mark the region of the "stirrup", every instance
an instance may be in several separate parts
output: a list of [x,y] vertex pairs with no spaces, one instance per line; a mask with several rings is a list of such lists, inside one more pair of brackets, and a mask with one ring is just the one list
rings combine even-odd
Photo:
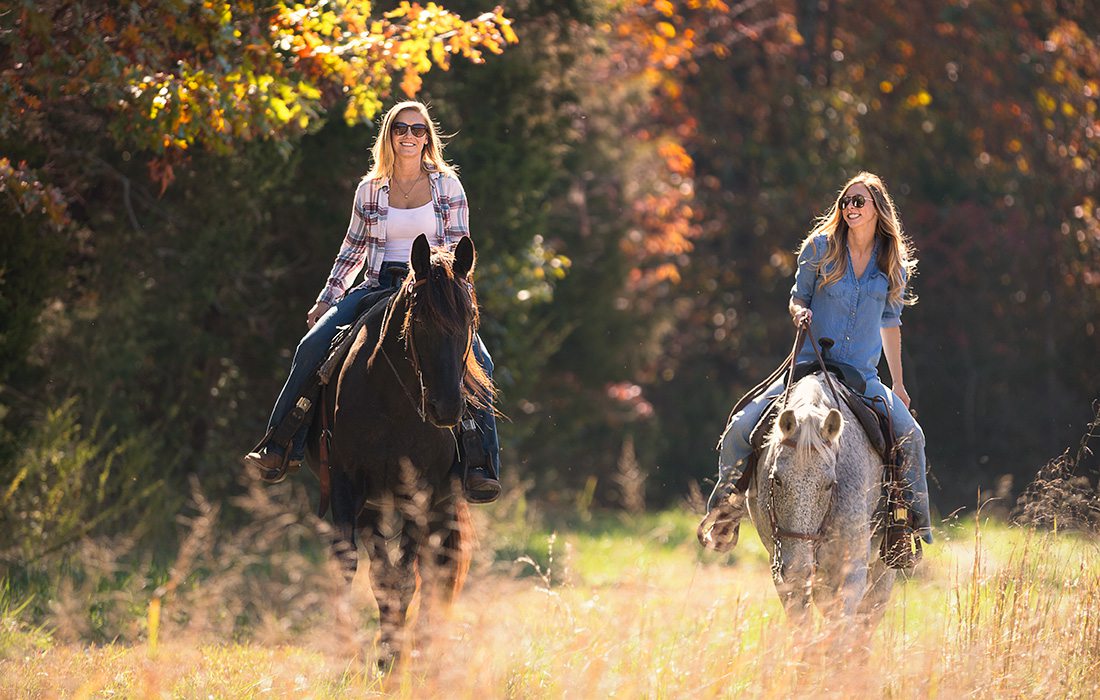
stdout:
[[267,446],[257,448],[245,455],[241,460],[243,465],[257,475],[260,480],[270,484],[278,484],[285,480],[289,474],[297,473],[301,467],[301,460],[289,460],[289,449],[287,449],[275,467],[266,466],[263,459]]
[[[732,490],[711,506],[697,528],[697,539],[702,547],[720,552],[728,552],[738,543],[740,522],[744,516],[745,506],[745,495]],[[738,498],[740,503],[734,503]]]
[[913,568],[923,558],[922,539],[911,524],[911,509],[903,503],[892,503],[887,512],[880,548],[880,557],[888,568],[901,570]]

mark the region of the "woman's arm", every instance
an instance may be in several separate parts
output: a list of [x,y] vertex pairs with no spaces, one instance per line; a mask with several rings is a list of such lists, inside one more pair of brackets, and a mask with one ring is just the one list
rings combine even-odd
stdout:
[[905,388],[901,356],[901,337],[900,326],[882,327],[881,334],[883,348],[892,381],[892,390],[907,408],[910,406],[910,398]]
[[357,188],[348,228],[340,250],[335,259],[333,267],[310,315],[321,305],[332,306],[341,298],[347,287],[363,267],[370,234],[369,217],[373,216],[376,223],[378,215],[378,204],[371,196],[372,187],[370,182],[363,180]]
[[460,181],[456,178],[443,178],[449,181],[448,193],[449,207],[449,219],[445,235],[448,243],[455,244],[459,238],[470,235],[469,218],[469,207],[465,191]]

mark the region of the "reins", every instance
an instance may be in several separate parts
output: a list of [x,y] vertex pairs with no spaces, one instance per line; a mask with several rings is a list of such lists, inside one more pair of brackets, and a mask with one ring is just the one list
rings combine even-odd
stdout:
[[[404,339],[406,344],[407,356],[416,375],[420,390],[420,403],[416,401],[384,347],[384,341],[388,332],[396,303],[396,294],[387,309],[376,348],[383,356],[413,408],[422,422],[428,422],[425,405],[426,397],[423,375],[420,365],[420,361],[411,327],[407,332]],[[473,331],[469,330],[466,347],[462,360],[463,384],[465,381],[466,369],[473,343]],[[413,299],[418,288],[428,284],[428,279],[421,279],[407,285],[406,291]]]
[[[426,411],[424,406],[425,394],[423,379],[418,356],[411,338],[411,330],[407,335],[405,339],[410,361],[419,383],[421,400],[417,403],[385,349],[384,345],[392,319],[398,295],[395,295],[388,306],[379,336],[376,348],[383,356],[413,408],[422,422],[427,422]],[[422,279],[411,283],[404,289],[409,297],[413,297],[417,288],[427,284],[427,279]]]
[[[772,532],[774,555],[773,560],[773,576],[779,576],[782,563],[782,547],[780,538],[795,539],[814,543],[814,563],[816,567],[816,550],[830,521],[836,497],[836,488],[832,490],[828,507],[816,532],[812,533],[802,533],[789,530],[778,525],[775,511],[773,483],[769,490],[766,506]],[[798,325],[792,350],[787,360],[773,375],[772,382],[786,370],[787,376],[786,386],[780,400],[777,416],[785,410],[792,386],[798,356],[807,337],[808,337],[834,401],[839,410],[841,404],[838,393],[808,323],[804,322]],[[777,444],[795,449],[798,445],[793,439],[788,437]],[[771,473],[778,458],[777,450],[773,454]]]

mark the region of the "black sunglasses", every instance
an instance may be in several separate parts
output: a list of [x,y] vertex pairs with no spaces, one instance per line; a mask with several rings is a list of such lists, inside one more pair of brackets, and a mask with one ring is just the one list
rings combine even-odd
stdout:
[[408,133],[411,129],[413,136],[418,138],[423,137],[428,133],[428,126],[424,124],[409,124],[402,122],[394,122],[392,126],[392,132],[398,136],[403,136]]
[[853,196],[844,196],[839,199],[839,208],[842,210],[846,208],[850,204],[858,209],[862,209],[865,205],[867,200],[861,193]]

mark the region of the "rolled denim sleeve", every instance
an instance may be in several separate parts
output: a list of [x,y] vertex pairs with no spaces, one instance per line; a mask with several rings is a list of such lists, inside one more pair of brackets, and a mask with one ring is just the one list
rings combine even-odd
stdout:
[[799,255],[795,279],[790,294],[792,298],[800,301],[807,305],[812,301],[815,288],[816,288],[818,267],[821,255],[819,248],[819,242],[823,251],[823,241],[816,238],[806,245]]
[[[882,313],[881,322],[881,327],[886,328],[899,327],[902,325],[901,316],[903,305],[901,299],[895,302],[891,302],[888,297]],[[907,283],[908,275],[903,271],[903,294]]]
[[896,302],[887,301],[884,308],[880,325],[884,328],[898,327],[902,325],[901,318],[900,318],[903,305],[900,301]]

